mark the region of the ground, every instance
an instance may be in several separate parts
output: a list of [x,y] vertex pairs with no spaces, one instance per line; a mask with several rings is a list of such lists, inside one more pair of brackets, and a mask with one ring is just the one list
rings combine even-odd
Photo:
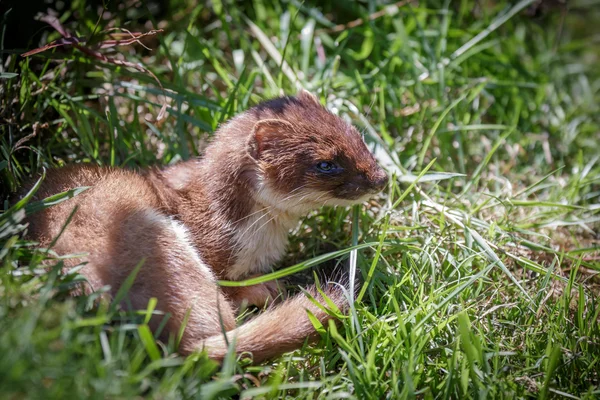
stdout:
[[[304,398],[593,398],[600,396],[600,277],[600,69],[600,8],[597,1],[415,1],[249,2],[217,1],[205,4],[190,0],[159,1],[23,3],[4,6],[0,108],[0,176],[4,211],[0,217],[0,393],[6,398],[122,398],[140,396],[155,398],[285,397]],[[266,98],[296,91],[300,85],[318,95],[323,104],[358,126],[391,176],[389,187],[370,203],[351,209],[324,209],[309,216],[293,232],[288,255],[278,268],[295,266],[303,272],[289,279],[291,291],[323,267],[314,258],[338,250],[339,270],[359,275],[363,282],[350,316],[323,334],[320,342],[257,367],[233,358],[220,367],[198,354],[186,359],[176,356],[174,344],[156,341],[147,326],[145,313],[130,315],[109,304],[94,306],[95,295],[72,298],[66,292],[80,279],[75,268],[69,275],[58,275],[62,260],[24,240],[24,215],[77,194],[67,193],[43,202],[8,202],[9,196],[46,168],[81,162],[130,167],[171,164],[198,155],[220,122]],[[25,58],[19,55],[61,38],[61,25],[70,39]],[[34,15],[53,8],[62,24],[34,21]],[[352,245],[365,244],[352,258]],[[111,33],[128,42],[117,46]]]

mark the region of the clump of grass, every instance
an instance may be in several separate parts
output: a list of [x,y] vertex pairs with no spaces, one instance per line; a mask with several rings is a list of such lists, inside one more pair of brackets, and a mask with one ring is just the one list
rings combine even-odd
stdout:
[[[80,37],[92,38],[113,27],[142,32],[158,27],[165,31],[147,41],[150,52],[135,44],[101,50],[105,56],[145,66],[160,82],[142,70],[104,61],[65,47],[22,59],[17,50],[2,48],[0,168],[5,212],[0,217],[0,352],[0,391],[7,397],[239,397],[472,398],[596,398],[600,392],[598,370],[600,360],[599,287],[600,109],[599,45],[590,21],[600,16],[592,5],[571,1],[568,9],[555,2],[400,2],[390,6],[381,2],[314,5],[292,1],[280,4],[215,2],[209,7],[189,0],[178,0],[161,9],[138,5],[126,10],[109,4],[110,19],[99,18],[98,11],[79,1],[62,11],[61,22]],[[258,367],[231,358],[220,368],[200,354],[184,359],[175,355],[175,344],[156,342],[145,323],[155,304],[137,313],[125,313],[110,305],[93,306],[98,294],[73,298],[66,292],[83,279],[76,269],[62,276],[60,257],[24,239],[24,215],[77,194],[71,192],[34,205],[25,200],[9,208],[8,196],[46,168],[81,162],[130,167],[172,163],[198,155],[218,124],[261,99],[295,91],[299,84],[316,93],[328,107],[360,127],[379,160],[393,175],[386,192],[363,208],[322,210],[307,217],[294,232],[289,255],[280,266],[302,269],[324,254],[339,249],[340,262],[357,269],[364,282],[349,317],[328,329],[319,343]],[[168,105],[166,120],[156,120],[165,101]],[[48,27],[47,43],[60,37]]]

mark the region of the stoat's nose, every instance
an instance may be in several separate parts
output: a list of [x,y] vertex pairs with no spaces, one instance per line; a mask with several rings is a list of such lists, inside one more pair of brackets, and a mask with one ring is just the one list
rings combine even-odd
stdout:
[[378,192],[382,190],[386,185],[388,181],[388,177],[384,170],[380,167],[378,167],[375,173],[372,175],[371,180],[371,184],[374,190]]

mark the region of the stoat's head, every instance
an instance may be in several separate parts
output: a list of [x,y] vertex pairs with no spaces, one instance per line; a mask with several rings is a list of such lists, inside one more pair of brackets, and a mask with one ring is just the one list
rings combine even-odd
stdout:
[[387,182],[387,175],[377,163],[365,144],[359,132],[351,125],[331,113],[321,105],[315,97],[307,92],[303,91],[297,96],[279,98],[262,103],[249,111],[257,121],[254,126],[248,142],[248,151],[251,157],[256,163],[258,174],[258,185],[255,196],[260,203],[293,213],[304,213],[324,205],[349,205],[359,203],[382,190]]

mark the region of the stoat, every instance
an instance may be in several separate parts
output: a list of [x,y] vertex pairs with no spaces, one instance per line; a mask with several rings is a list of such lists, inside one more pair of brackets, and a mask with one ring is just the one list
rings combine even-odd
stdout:
[[[170,314],[165,331],[175,335],[190,312],[178,351],[183,354],[206,349],[210,358],[221,361],[227,353],[227,343],[235,337],[236,352],[251,352],[256,363],[299,347],[316,332],[306,313],[309,309],[323,324],[331,317],[301,293],[238,327],[234,324],[236,311],[242,302],[263,306],[277,291],[273,282],[239,288],[219,287],[217,279],[239,280],[265,273],[284,254],[288,233],[303,215],[324,205],[350,205],[362,202],[383,188],[387,179],[355,128],[330,112],[310,93],[302,91],[295,97],[283,97],[264,102],[235,117],[219,128],[203,157],[165,168],[142,171],[86,165],[73,165],[50,171],[35,197],[41,198],[81,186],[91,187],[74,198],[44,210],[30,218],[29,237],[46,247],[58,236],[52,250],[61,255],[86,252],[86,256],[69,260],[70,265],[87,262],[81,271],[93,291],[110,284],[113,296],[140,261],[144,262],[128,294],[134,308],[145,309],[151,296],[158,299],[157,308]],[[343,310],[347,305],[341,289],[329,284],[325,293]],[[77,210],[61,236],[60,231],[76,205]],[[155,328],[160,321],[151,321]]]

